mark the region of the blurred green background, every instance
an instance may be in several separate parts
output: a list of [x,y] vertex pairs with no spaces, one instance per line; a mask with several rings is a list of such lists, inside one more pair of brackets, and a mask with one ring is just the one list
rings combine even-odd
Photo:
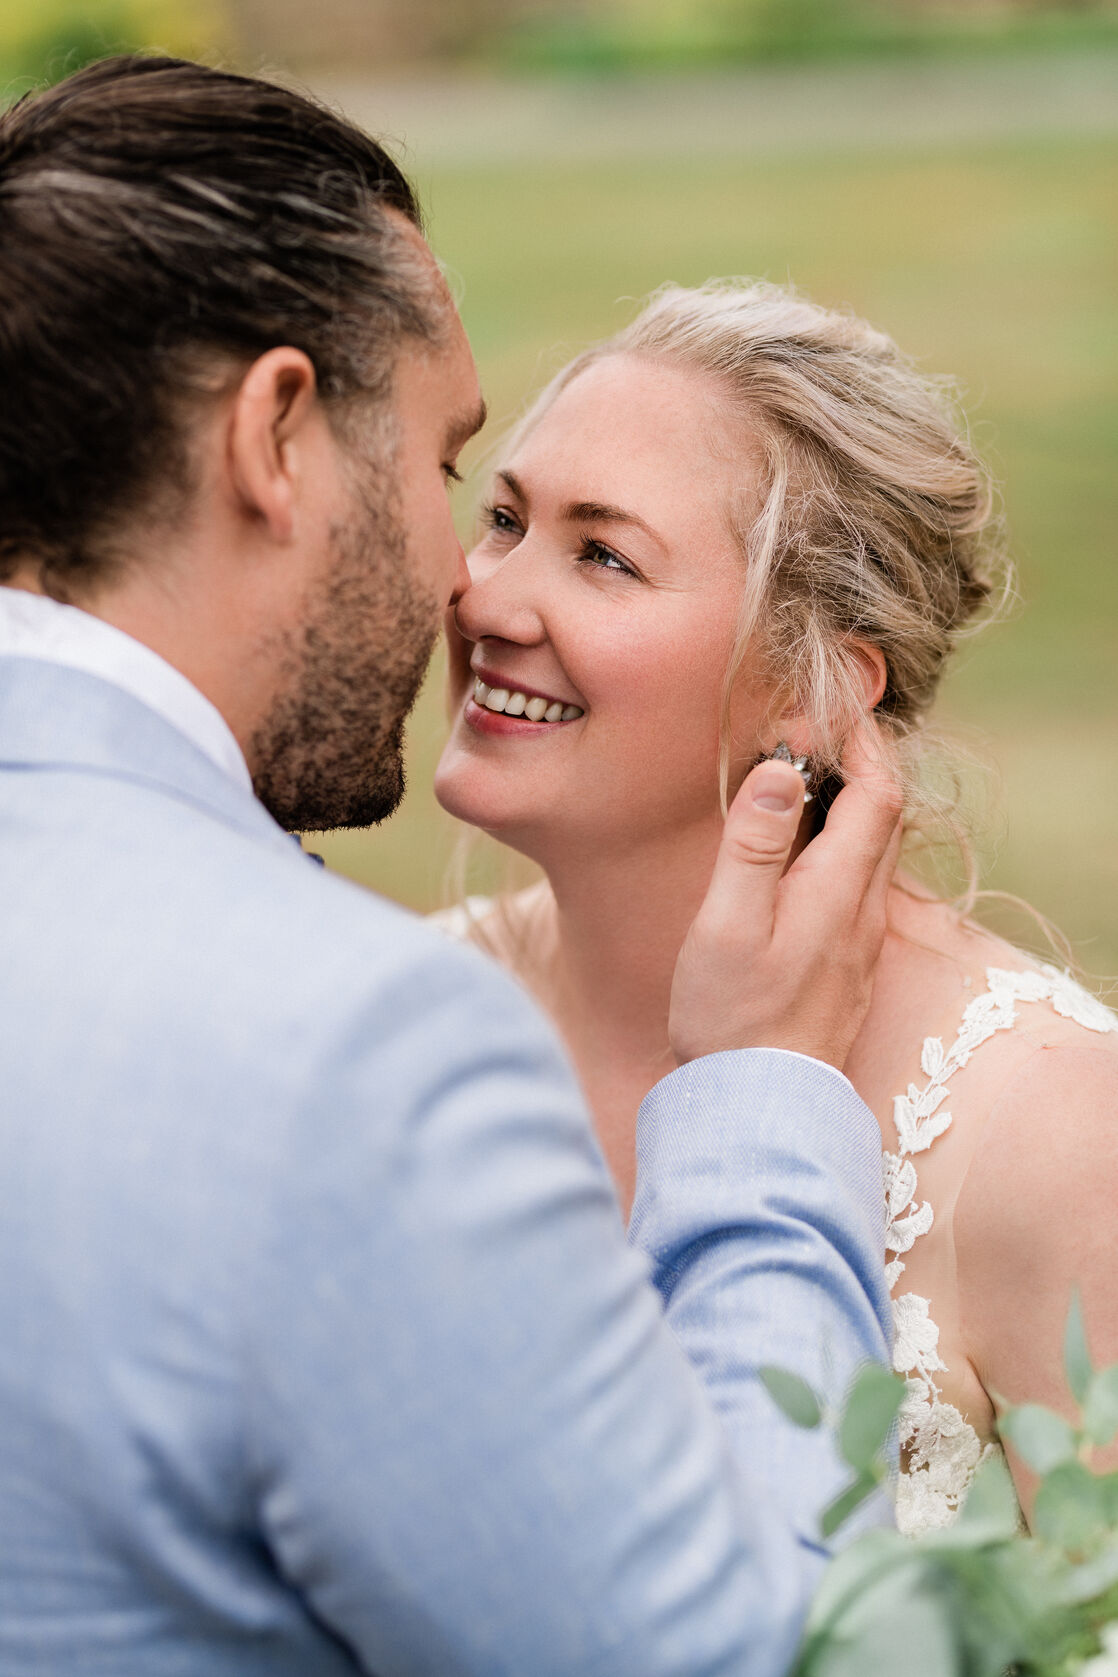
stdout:
[[[1066,930],[1089,972],[1118,973],[1118,473],[1118,9],[1111,3],[938,5],[935,0],[610,0],[580,6],[538,0],[321,0],[312,17],[289,0],[182,6],[160,0],[97,8],[41,0],[32,17],[0,0],[0,62],[11,92],[123,42],[166,46],[230,64],[297,76],[398,145],[426,200],[431,241],[453,275],[498,430],[533,388],[586,341],[614,329],[655,284],[736,273],[790,279],[821,303],[849,305],[892,333],[927,369],[960,377],[978,441],[1001,480],[1022,596],[1008,620],[966,645],[941,703],[944,724],[992,768],[969,777],[983,816],[984,883],[1023,895]],[[422,909],[440,900],[457,834],[427,790],[443,727],[437,668],[411,724],[411,790],[402,812],[382,829],[317,840],[332,866]],[[470,489],[460,491],[468,534]]]

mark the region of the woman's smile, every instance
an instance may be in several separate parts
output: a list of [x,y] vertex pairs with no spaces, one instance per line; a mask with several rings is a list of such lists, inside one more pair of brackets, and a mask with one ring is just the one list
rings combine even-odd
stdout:
[[[584,714],[584,707],[479,667],[475,667],[473,691],[467,697],[465,715],[466,722],[484,732],[526,732],[530,725],[540,725],[539,732],[549,732],[555,725],[576,720]],[[493,726],[496,716],[517,721],[515,728]]]
[[[718,386],[689,373],[620,356],[581,375],[513,445],[495,478],[479,541],[469,559],[471,587],[460,597],[450,625],[452,684],[458,715],[435,782],[443,806],[540,859],[558,845],[572,859],[582,847],[631,849],[657,835],[719,824],[718,756],[723,677],[733,643],[745,574],[741,552],[725,509],[743,474],[741,446],[735,456],[713,416]],[[554,747],[509,754],[504,742],[549,739]],[[749,740],[757,725],[753,714],[742,716],[739,737]]]

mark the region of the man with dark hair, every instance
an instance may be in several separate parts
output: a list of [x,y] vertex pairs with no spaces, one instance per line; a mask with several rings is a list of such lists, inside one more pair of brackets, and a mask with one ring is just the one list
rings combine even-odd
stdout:
[[403,176],[379,146],[300,94],[169,59],[119,59],[94,66],[0,116],[0,926],[0,1673],[305,1677],[338,1673],[775,1675],[789,1662],[820,1553],[813,1519],[840,1471],[822,1436],[790,1447],[758,1384],[758,1365],[780,1361],[839,1383],[887,1338],[878,1128],[838,1072],[867,1003],[897,825],[896,795],[857,761],[821,836],[783,879],[803,800],[792,768],[762,764],[734,803],[714,878],[678,972],[672,1025],[680,1064],[641,1109],[640,1252],[628,1249],[603,1163],[563,1056],[525,997],[486,960],[309,863],[289,833],[381,820],[400,799],[402,730],[444,613],[468,582],[445,487],[483,412],[472,357]]

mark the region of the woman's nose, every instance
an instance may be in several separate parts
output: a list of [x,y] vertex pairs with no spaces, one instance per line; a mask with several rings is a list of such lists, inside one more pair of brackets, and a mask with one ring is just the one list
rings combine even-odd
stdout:
[[458,632],[472,643],[486,638],[507,640],[521,644],[534,644],[545,638],[540,599],[541,577],[530,556],[519,547],[511,553],[500,555],[487,554],[480,548],[468,557],[470,584],[457,601],[454,612]]

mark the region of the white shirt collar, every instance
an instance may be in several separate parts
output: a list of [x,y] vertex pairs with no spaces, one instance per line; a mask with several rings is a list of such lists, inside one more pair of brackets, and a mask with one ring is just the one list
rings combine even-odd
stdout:
[[147,646],[91,614],[47,597],[9,586],[0,586],[0,654],[38,659],[95,675],[132,695],[186,736],[232,779],[251,793],[251,779],[242,751],[220,712],[186,677]]

